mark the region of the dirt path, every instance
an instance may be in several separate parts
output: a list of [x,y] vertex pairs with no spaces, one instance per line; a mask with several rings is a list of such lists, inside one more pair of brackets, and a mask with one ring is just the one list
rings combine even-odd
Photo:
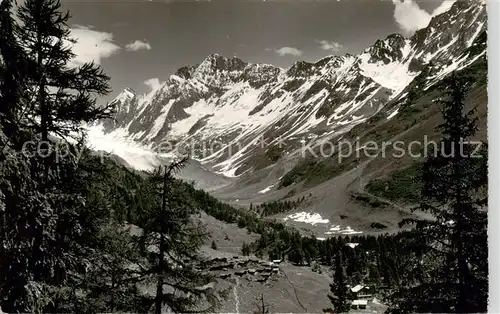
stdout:
[[239,308],[240,302],[237,289],[239,285],[239,278],[236,277],[236,283],[233,287],[233,292],[235,303],[235,313],[240,313]]
[[308,312],[306,307],[302,304],[298,296],[297,291],[295,286],[290,280],[285,271],[280,267],[280,271],[284,274],[286,279],[288,282],[292,287],[294,291],[295,297],[298,303],[301,307],[306,313]]

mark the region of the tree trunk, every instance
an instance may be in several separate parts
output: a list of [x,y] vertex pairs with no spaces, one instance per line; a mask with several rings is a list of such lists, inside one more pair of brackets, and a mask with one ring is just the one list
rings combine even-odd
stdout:
[[158,259],[159,272],[157,282],[157,287],[155,305],[155,313],[157,314],[161,314],[162,310],[163,292],[163,277],[162,270],[163,272],[164,252],[164,237],[162,233],[160,236],[159,261]]
[[[462,234],[464,230],[464,212],[463,214],[464,198],[465,194],[461,187],[461,182],[464,176],[460,162],[464,157],[455,152],[454,159],[454,175],[457,179],[455,187],[455,203],[453,208],[455,221],[454,224],[454,234],[453,241],[456,241],[452,247],[456,248],[456,253],[458,272],[458,291],[459,293],[455,312],[460,313],[467,313],[468,311],[467,301],[468,293],[466,285],[468,276],[468,269],[464,254],[463,242],[463,238]],[[457,136],[454,140],[454,144],[461,142],[461,138]]]
[[[158,266],[159,272],[157,282],[157,288],[155,304],[155,314],[161,314],[163,299],[163,268],[164,264],[165,242],[164,235],[161,231],[160,234],[159,255]],[[167,200],[167,168],[165,165],[164,171],[162,201],[162,213],[166,212]]]

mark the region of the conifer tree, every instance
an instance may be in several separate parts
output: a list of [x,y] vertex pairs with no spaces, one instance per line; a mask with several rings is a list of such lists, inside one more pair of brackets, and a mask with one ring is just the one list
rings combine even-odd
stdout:
[[[194,270],[196,265],[201,262],[201,258],[198,254],[198,250],[207,238],[203,226],[194,222],[191,216],[197,214],[197,209],[177,191],[182,189],[180,182],[173,178],[173,173],[185,164],[186,158],[157,170],[147,179],[151,197],[147,208],[143,209],[143,216],[141,224],[144,228],[143,240],[146,244],[145,247],[155,247],[155,249],[145,252],[149,267],[142,271],[144,282],[154,283],[156,287],[155,297],[145,301],[146,308],[154,307],[155,313],[161,313],[165,307],[174,312],[184,312],[194,310],[198,312],[211,311],[218,304],[211,285],[212,275]],[[165,287],[169,287],[166,291]]]
[[[10,144],[16,144],[22,141],[13,139],[19,129],[18,125],[19,120],[24,108],[22,100],[23,91],[25,87],[25,78],[23,75],[26,71],[26,58],[15,36],[16,23],[13,18],[12,7],[12,0],[0,1],[0,104],[0,123],[3,132]],[[3,152],[8,143],[0,143]]]
[[85,279],[77,283],[77,287],[84,291],[84,295],[73,300],[69,311],[81,313],[95,313],[136,312],[141,311],[142,299],[142,294],[136,284],[140,279],[134,269],[141,261],[137,247],[132,245],[133,240],[129,229],[111,219],[102,229],[97,232],[97,239],[99,243],[95,254],[86,259],[87,268],[85,272]]
[[112,109],[110,105],[100,106],[96,105],[96,96],[107,95],[110,91],[108,82],[110,78],[104,74],[102,69],[92,62],[79,65],[75,60],[75,55],[72,51],[72,46],[76,42],[71,36],[68,22],[70,18],[69,12],[63,13],[61,9],[61,4],[59,0],[27,0],[18,9],[18,17],[19,23],[14,29],[20,46],[26,58],[26,71],[22,74],[30,87],[30,98],[26,108],[27,112],[25,117],[18,122],[25,128],[31,130],[37,135],[35,144],[40,144],[35,156],[38,160],[33,166],[32,175],[39,177],[41,192],[45,193],[52,185],[56,184],[57,177],[48,175],[52,173],[57,173],[57,162],[55,158],[57,145],[52,136],[65,140],[69,137],[76,138],[78,142],[84,140],[84,124],[94,121],[111,117]]
[[453,75],[445,80],[446,96],[441,102],[444,122],[437,127],[444,134],[436,152],[431,151],[424,164],[422,179],[424,184],[422,192],[422,201],[419,208],[433,215],[435,220],[408,219],[402,223],[414,223],[418,232],[419,239],[426,247],[417,263],[421,265],[423,278],[408,288],[403,288],[394,294],[392,310],[399,313],[412,312],[447,312],[462,313],[485,312],[487,304],[488,256],[486,227],[487,219],[485,208],[486,202],[487,172],[486,157],[475,153],[477,144],[469,143],[477,131],[477,120],[474,109],[465,111],[465,100],[473,82],[470,77]]
[[344,268],[342,260],[342,254],[340,250],[336,252],[334,260],[334,272],[333,281],[330,285],[330,294],[328,296],[333,306],[333,312],[338,313],[347,312],[350,306],[348,302],[347,295],[346,277]]
[[20,22],[16,32],[24,52],[28,58],[28,76],[30,83],[34,88],[34,100],[30,108],[30,127],[40,134],[42,141],[48,141],[50,133],[65,138],[73,133],[82,131],[82,122],[89,122],[104,118],[109,118],[111,113],[109,106],[97,106],[95,95],[106,95],[110,90],[108,83],[109,77],[104,74],[101,68],[92,62],[76,66],[74,59],[75,55],[72,51],[72,44],[76,41],[70,37],[70,29],[67,23],[70,18],[69,13],[62,13],[60,0],[26,0],[19,9],[18,15]]
[[304,257],[303,243],[302,238],[299,232],[298,231],[294,231],[290,240],[291,242],[290,252],[288,253],[288,257],[291,262],[298,264],[302,264],[304,261],[305,255]]
[[[67,155],[63,158],[55,159],[54,149],[45,159],[36,146],[42,139],[61,145],[65,136],[82,130],[82,123],[108,116],[108,107],[97,107],[93,95],[107,92],[107,78],[98,67],[92,64],[87,64],[77,68],[68,66],[72,56],[71,47],[68,43],[69,29],[66,23],[70,15],[59,13],[60,2],[52,0],[27,0],[18,10],[19,23],[13,20],[11,1],[2,1],[0,9],[1,31],[1,81],[0,86],[2,97],[1,121],[2,133],[2,152],[0,162],[0,185],[3,216],[2,231],[3,235],[0,255],[1,283],[0,289],[2,308],[9,312],[50,312],[73,311],[77,294],[76,287],[81,286],[81,271],[88,256],[96,254],[94,231],[99,230],[103,219],[97,219],[107,208],[90,208],[86,198],[90,174],[100,170],[91,167],[85,168],[79,156],[83,143],[72,145],[66,143]],[[24,151],[20,151],[19,145],[29,139],[36,145]],[[60,137],[56,140],[49,138],[51,134]],[[20,129],[24,137],[17,138]]]

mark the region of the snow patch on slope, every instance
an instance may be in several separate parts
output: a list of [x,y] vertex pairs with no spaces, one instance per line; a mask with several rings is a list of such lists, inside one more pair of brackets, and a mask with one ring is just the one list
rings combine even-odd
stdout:
[[411,58],[409,58],[412,51],[410,41],[407,39],[404,46],[401,51],[402,55],[401,61],[395,61],[385,64],[381,61],[374,63],[369,63],[371,56],[369,53],[363,53],[360,57],[360,67],[363,75],[368,77],[380,85],[394,92],[393,95],[397,95],[415,78],[418,73],[413,73],[409,71],[409,65]]
[[257,193],[262,194],[264,194],[271,190],[272,188],[273,186],[274,188],[274,184],[272,185],[271,185],[262,190]]
[[348,226],[345,228],[343,228],[339,225],[332,225],[328,232],[325,232],[325,235],[331,235],[340,234],[345,235],[354,234],[358,234],[362,233],[361,231],[357,231],[353,230],[350,226]]
[[282,219],[285,221],[290,220],[297,222],[301,222],[313,225],[320,224],[325,224],[329,222],[329,220],[322,217],[320,214],[316,213],[298,212],[300,213],[291,214]]
[[389,120],[391,119],[398,114],[399,108],[395,110],[390,114],[388,115],[386,119]]

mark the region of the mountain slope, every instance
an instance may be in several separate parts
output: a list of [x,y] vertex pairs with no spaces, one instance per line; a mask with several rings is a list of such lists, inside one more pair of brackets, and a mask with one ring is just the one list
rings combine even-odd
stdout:
[[264,168],[281,157],[299,152],[304,143],[318,143],[348,131],[382,110],[387,110],[386,103],[409,96],[402,91],[427,68],[432,67],[432,73],[425,73],[433,85],[449,72],[468,65],[484,52],[471,56],[463,54],[486,27],[486,7],[477,1],[457,1],[449,11],[434,17],[426,28],[418,31],[409,39],[395,33],[378,41],[358,55],[328,56],[314,63],[298,62],[287,70],[269,65],[246,63],[237,58],[226,58],[217,54],[210,55],[198,65],[182,67],[158,88],[145,95],[138,95],[130,89],[124,90],[113,102],[117,107],[116,121],[108,121],[103,124],[105,132],[117,132],[131,139],[164,152],[174,150],[187,151],[209,169],[230,176],[234,176]]

